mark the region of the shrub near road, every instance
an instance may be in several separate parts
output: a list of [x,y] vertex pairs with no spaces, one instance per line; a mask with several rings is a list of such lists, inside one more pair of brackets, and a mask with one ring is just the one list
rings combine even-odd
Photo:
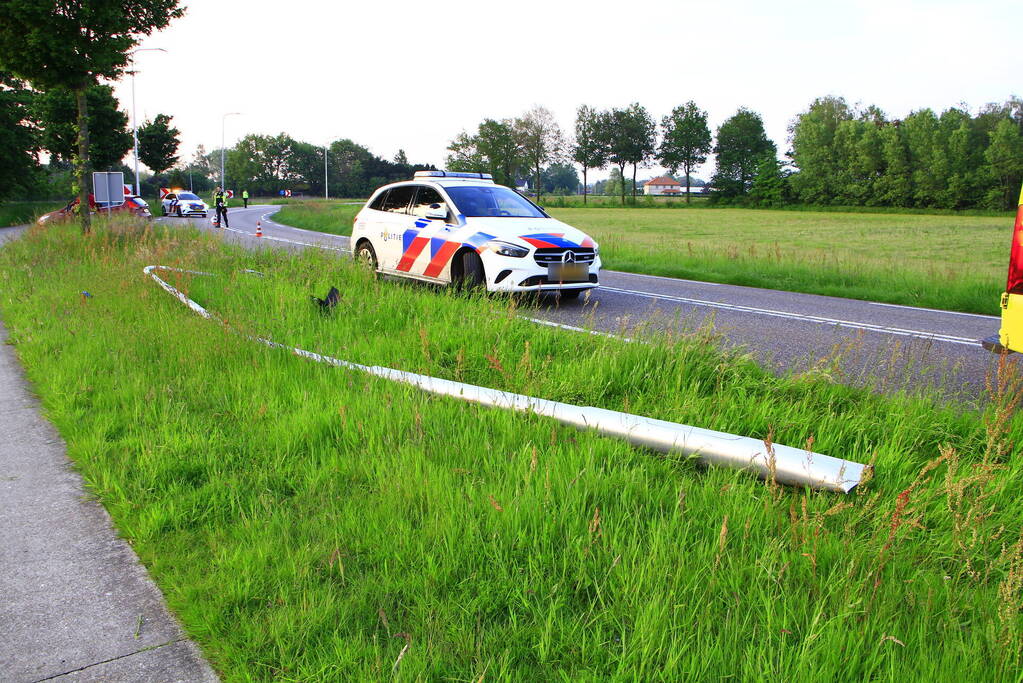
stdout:
[[[35,231],[0,251],[0,304],[14,344],[76,464],[155,577],[171,606],[226,680],[381,680],[549,680],[669,680],[721,678],[794,680],[937,679],[998,680],[1014,675],[1023,653],[1020,452],[1023,424],[1008,405],[1016,394],[1008,384],[984,414],[963,413],[927,400],[879,396],[806,376],[778,379],[740,358],[718,352],[707,333],[637,344],[531,325],[504,297],[470,298],[382,281],[324,254],[247,253],[183,229],[153,232],[122,223],[83,239],[73,225]],[[531,417],[477,407],[270,350],[194,315],[140,273],[153,262],[221,274],[173,281],[236,328],[332,355],[553,398],[627,410],[796,445],[877,464],[877,477],[849,497],[777,487],[739,472],[703,468]],[[322,317],[307,300],[334,284],[343,292],[337,312]]]

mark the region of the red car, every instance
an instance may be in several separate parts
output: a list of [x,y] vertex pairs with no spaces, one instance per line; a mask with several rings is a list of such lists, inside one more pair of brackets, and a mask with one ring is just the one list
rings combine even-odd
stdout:
[[[118,214],[127,213],[144,218],[152,218],[147,201],[136,195],[126,196],[123,204],[113,206],[108,210],[106,203],[96,203],[91,193],[89,199],[90,214],[105,213]],[[64,207],[40,216],[37,222],[41,225],[51,221],[73,219],[76,214],[76,209],[80,200],[76,198]]]

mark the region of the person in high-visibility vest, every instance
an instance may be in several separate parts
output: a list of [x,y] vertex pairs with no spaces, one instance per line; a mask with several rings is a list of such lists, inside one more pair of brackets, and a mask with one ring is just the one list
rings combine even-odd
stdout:
[[215,222],[218,227],[229,227],[227,215],[227,207],[226,203],[227,199],[226,194],[218,185],[215,190],[213,199],[216,212],[216,218]]
[[247,190],[243,190],[242,195],[243,200],[244,204],[244,208],[247,208],[248,204],[249,196],[249,194]]

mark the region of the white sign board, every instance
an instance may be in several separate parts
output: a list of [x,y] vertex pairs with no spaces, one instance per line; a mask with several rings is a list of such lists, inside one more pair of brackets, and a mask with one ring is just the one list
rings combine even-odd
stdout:
[[122,172],[93,172],[93,193],[95,201],[98,205],[104,208],[112,206],[118,206],[124,203],[124,185]]

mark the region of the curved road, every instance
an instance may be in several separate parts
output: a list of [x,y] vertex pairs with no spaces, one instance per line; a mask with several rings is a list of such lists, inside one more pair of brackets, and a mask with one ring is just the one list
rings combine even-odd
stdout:
[[[998,331],[998,317],[926,309],[823,296],[685,280],[605,270],[601,274],[601,286],[579,301],[559,304],[551,297],[541,301],[532,315],[548,322],[631,336],[669,331],[691,332],[707,327],[728,346],[742,348],[776,372],[812,370],[849,384],[866,385],[883,391],[936,387],[949,398],[973,401],[983,396],[986,377],[997,369],[998,358],[981,347],[977,341]],[[224,238],[250,247],[259,245],[297,249],[315,247],[348,253],[348,238],[303,230],[275,223],[271,215],[281,207],[263,205],[230,211],[231,228],[222,231]],[[201,229],[214,230],[208,220],[194,220]],[[254,238],[257,219],[261,222],[264,238]],[[172,224],[182,219],[162,218],[160,222]]]

